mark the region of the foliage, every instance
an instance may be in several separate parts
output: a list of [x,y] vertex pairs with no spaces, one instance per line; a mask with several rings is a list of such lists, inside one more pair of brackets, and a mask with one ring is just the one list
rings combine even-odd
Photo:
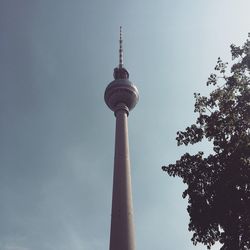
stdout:
[[186,130],[177,132],[177,145],[184,145],[194,144],[207,139],[213,143],[213,152],[205,158],[203,151],[194,155],[185,154],[173,164],[161,168],[171,176],[177,176],[182,178],[187,187],[183,194],[183,198],[188,197],[188,205],[187,210],[190,216],[189,230],[193,232],[192,240],[194,244],[201,243],[205,244],[209,250],[215,242],[219,241],[222,245],[222,250],[245,250],[250,249],[250,79],[249,75],[250,71],[250,50],[249,43],[248,39],[243,46],[239,47],[235,45],[231,45],[232,62],[231,72],[227,73],[228,65],[219,58],[215,67],[215,72],[208,77],[207,85],[214,86],[212,91],[208,97],[195,93],[195,112],[199,114],[196,123],[186,128]]

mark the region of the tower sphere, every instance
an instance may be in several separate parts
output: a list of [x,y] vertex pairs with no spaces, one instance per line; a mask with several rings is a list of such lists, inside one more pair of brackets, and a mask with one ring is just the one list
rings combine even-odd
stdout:
[[139,99],[139,94],[138,90],[134,84],[132,83],[127,79],[116,79],[110,83],[107,87],[105,91],[104,98],[107,105],[112,111],[115,111],[119,105],[124,104],[125,104],[128,109],[131,110],[134,108],[137,103]]

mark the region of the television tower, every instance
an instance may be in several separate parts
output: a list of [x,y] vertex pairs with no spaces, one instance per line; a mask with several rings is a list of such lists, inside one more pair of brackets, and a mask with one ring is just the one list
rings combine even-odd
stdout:
[[133,218],[132,190],[131,181],[128,132],[128,124],[127,119],[130,111],[134,108],[138,101],[139,97],[139,93],[135,85],[129,81],[129,74],[123,65],[122,29],[120,26],[120,37],[119,60],[119,66],[115,68],[113,73],[114,79],[107,87],[105,91],[104,98],[107,105],[114,113],[116,120],[115,143],[114,168],[113,181],[112,208],[111,222],[110,243],[109,250],[135,250],[135,234]]

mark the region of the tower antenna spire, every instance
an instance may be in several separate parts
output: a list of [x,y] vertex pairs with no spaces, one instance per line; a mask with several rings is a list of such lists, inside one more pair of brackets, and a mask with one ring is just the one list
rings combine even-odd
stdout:
[[123,68],[123,49],[122,42],[123,44],[122,33],[122,26],[120,26],[120,32],[119,47],[119,68]]
[[114,71],[113,75],[115,79],[128,79],[129,77],[129,73],[124,66],[123,59],[123,39],[122,34],[123,36],[122,30],[122,26],[120,26],[120,30],[119,47],[119,63],[118,67],[115,68]]

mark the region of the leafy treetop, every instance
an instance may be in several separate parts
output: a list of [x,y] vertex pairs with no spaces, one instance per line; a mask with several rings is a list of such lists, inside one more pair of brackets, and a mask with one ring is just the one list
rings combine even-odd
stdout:
[[203,152],[199,152],[195,155],[185,154],[174,164],[162,167],[170,176],[177,176],[182,178],[184,183],[187,184],[187,189],[183,193],[183,198],[188,197],[188,205],[187,210],[190,216],[189,230],[193,232],[192,240],[194,244],[203,243],[209,250],[213,244],[218,241],[222,244],[221,250],[246,250],[250,249],[250,74],[250,42],[248,39],[243,46],[231,45],[231,51],[233,63],[231,67],[231,72],[227,72],[228,64],[223,62],[219,57],[215,68],[215,72],[210,75],[206,84],[214,86],[214,90],[207,97],[195,92],[195,112],[199,114],[196,122],[182,131],[177,132],[177,145],[184,145],[194,144],[206,139],[213,143],[213,153],[205,157]]

